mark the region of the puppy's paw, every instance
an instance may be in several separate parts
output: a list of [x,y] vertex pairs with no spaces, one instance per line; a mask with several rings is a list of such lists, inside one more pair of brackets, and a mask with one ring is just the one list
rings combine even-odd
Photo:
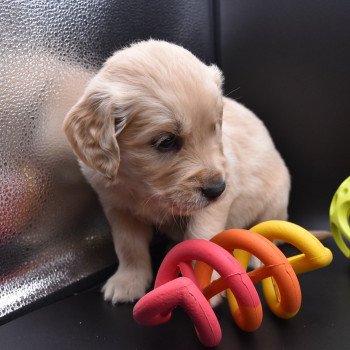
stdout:
[[225,296],[226,298],[226,292],[224,291],[216,295],[210,299],[210,304],[212,308],[214,308],[221,304],[224,298]]
[[[226,292],[225,290],[220,293],[216,295],[210,299],[210,305],[214,308],[221,304],[223,300],[224,297],[226,297]],[[211,281],[213,281],[221,277],[220,276],[216,271],[213,271],[213,272],[212,276]]]
[[249,262],[249,267],[252,269],[257,269],[262,266],[263,266],[263,264],[257,257],[253,256],[252,256]]
[[136,271],[131,272],[129,271],[117,271],[114,275],[109,278],[103,287],[101,291],[104,295],[104,300],[113,302],[111,304],[130,302],[134,301],[141,298],[145,294],[147,289],[149,286],[152,279],[152,275],[148,273]]

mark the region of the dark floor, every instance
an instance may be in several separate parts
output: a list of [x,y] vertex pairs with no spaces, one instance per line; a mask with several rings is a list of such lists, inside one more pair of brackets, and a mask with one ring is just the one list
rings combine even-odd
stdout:
[[[100,284],[91,289],[31,312],[0,327],[1,350],[14,349],[61,349],[121,349],[125,350],[176,349],[189,350],[202,349],[191,323],[182,310],[176,310],[172,318],[167,324],[156,327],[143,327],[136,324],[132,317],[132,305],[122,305],[114,307],[103,301],[100,292]],[[220,305],[216,311],[223,333],[223,338],[217,349],[309,349],[349,349],[350,339],[350,328],[348,316],[350,312],[350,263],[337,249],[332,239],[327,239],[324,243],[334,252],[334,260],[330,267],[300,276],[300,280],[303,297],[302,308],[296,317],[288,321],[279,319],[272,315],[264,304],[264,317],[262,327],[253,334],[244,333],[237,328],[232,320],[226,304]]]

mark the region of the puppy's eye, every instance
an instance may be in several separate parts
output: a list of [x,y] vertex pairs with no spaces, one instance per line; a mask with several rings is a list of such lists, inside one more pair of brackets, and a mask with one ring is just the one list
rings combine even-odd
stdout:
[[181,148],[181,144],[180,140],[177,136],[172,134],[168,134],[163,136],[154,142],[153,144],[156,149],[161,152],[177,151]]

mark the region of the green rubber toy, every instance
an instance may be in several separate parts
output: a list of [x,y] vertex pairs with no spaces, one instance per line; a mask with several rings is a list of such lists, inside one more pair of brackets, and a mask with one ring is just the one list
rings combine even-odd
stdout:
[[339,187],[333,197],[330,208],[330,224],[332,233],[336,243],[340,249],[347,258],[350,258],[350,227],[349,223],[350,211],[350,177],[348,177]]

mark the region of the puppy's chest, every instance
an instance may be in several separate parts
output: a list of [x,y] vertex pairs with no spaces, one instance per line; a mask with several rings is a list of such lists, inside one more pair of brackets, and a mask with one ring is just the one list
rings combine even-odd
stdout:
[[175,242],[179,242],[183,240],[187,229],[190,218],[188,217],[177,217],[167,220],[169,221],[164,222],[160,225],[155,225],[156,231],[167,236],[172,240]]
[[166,221],[161,212],[155,210],[149,202],[149,198],[140,196],[137,192],[132,191],[128,186],[121,184],[99,191],[99,193],[102,204],[108,207],[113,207],[119,210],[129,212],[131,216],[141,221],[152,225],[157,226],[157,222],[158,223]]
[[105,189],[102,194],[100,190],[100,195],[102,202],[106,202],[111,206],[113,206],[121,210],[127,210],[131,211],[135,215],[139,213],[140,202],[142,204],[142,199],[135,196],[130,190],[126,190],[126,188],[122,186],[113,186],[113,187]]

